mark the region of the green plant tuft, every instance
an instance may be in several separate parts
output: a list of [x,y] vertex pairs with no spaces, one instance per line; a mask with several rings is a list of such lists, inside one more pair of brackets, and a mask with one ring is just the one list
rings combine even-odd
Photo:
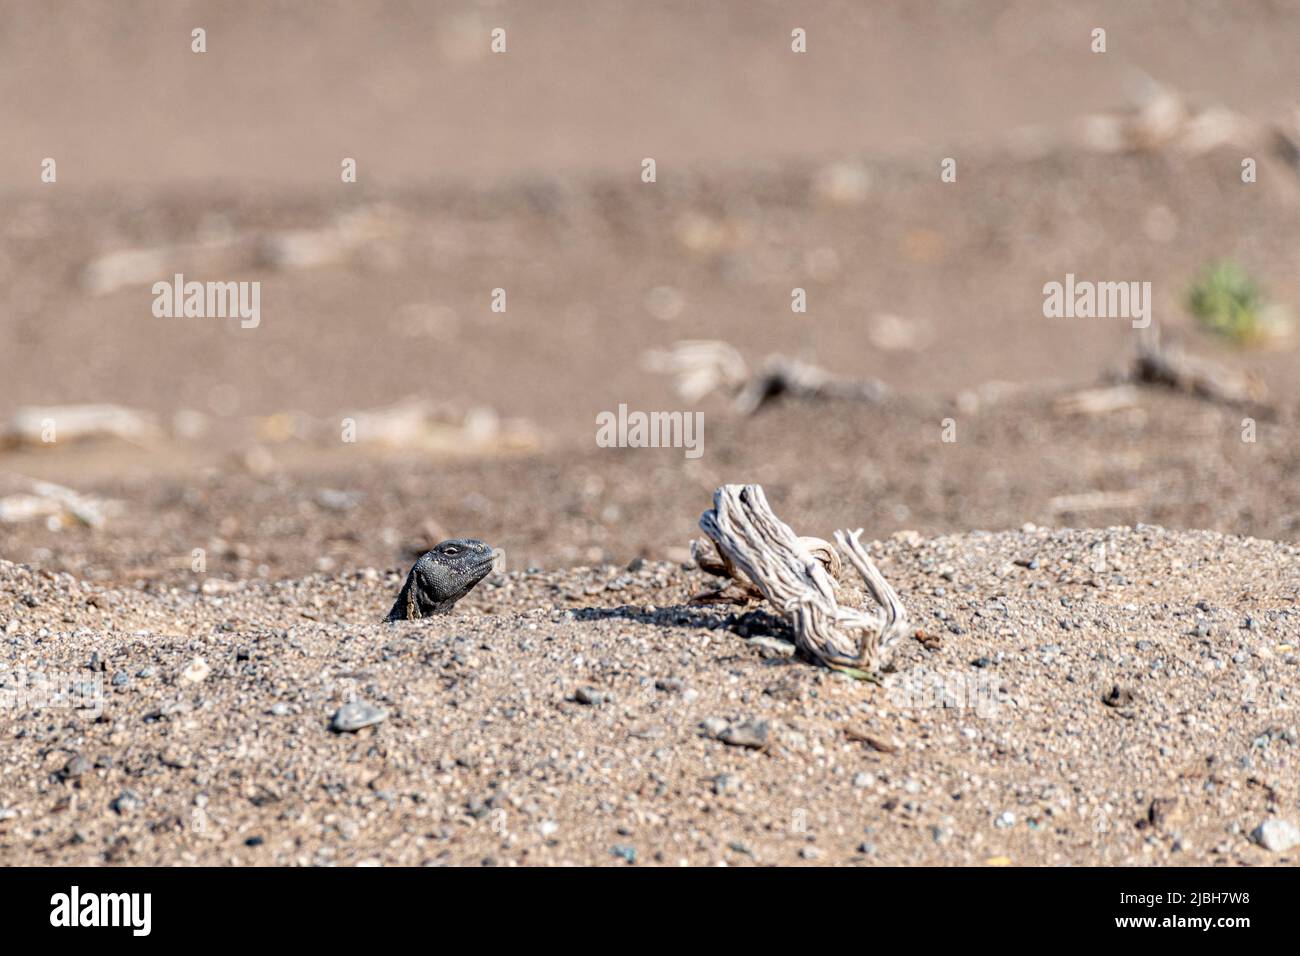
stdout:
[[1250,343],[1266,336],[1268,304],[1260,286],[1238,265],[1229,261],[1212,264],[1194,281],[1187,294],[1187,305],[1195,319],[1206,330],[1240,344]]

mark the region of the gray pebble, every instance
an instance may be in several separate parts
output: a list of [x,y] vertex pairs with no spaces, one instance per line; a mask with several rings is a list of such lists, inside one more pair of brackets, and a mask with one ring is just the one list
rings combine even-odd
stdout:
[[713,780],[713,792],[717,795],[729,795],[737,793],[740,788],[740,783],[738,778],[734,775],[725,773],[717,775]]
[[768,742],[769,730],[767,722],[751,719],[729,727],[718,735],[718,739],[729,745],[757,749],[765,748]]
[[111,802],[110,808],[120,815],[125,815],[139,809],[143,806],[143,800],[133,791],[128,789],[123,791],[120,795]]
[[69,759],[60,773],[61,778],[65,780],[74,779],[79,777],[93,768],[90,761],[82,755],[78,754]]
[[717,737],[728,728],[728,721],[717,717],[710,717],[702,720],[699,725],[704,734],[710,737]]
[[363,701],[354,701],[341,706],[332,717],[331,729],[336,732],[355,732],[365,727],[378,724],[387,718],[387,712]]
[[749,643],[762,649],[764,657],[773,658],[789,658],[795,654],[796,648],[793,643],[766,636],[757,636],[749,639]]
[[1295,824],[1288,820],[1279,818],[1271,818],[1261,823],[1251,834],[1252,839],[1262,847],[1273,852],[1283,852],[1300,844],[1300,829]]

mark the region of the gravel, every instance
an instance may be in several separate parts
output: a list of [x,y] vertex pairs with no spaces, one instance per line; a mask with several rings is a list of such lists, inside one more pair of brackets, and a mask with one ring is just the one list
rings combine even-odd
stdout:
[[[389,626],[378,623],[399,576],[366,568],[293,580],[237,582],[219,592],[114,588],[0,561],[0,620],[19,622],[0,639],[5,716],[0,762],[0,864],[481,865],[845,864],[1293,864],[1299,760],[1293,702],[1300,642],[1300,568],[1292,545],[1143,527],[891,537],[871,549],[920,628],[940,611],[964,631],[899,641],[881,686],[817,668],[798,656],[777,658],[732,630],[744,608],[687,603],[708,582],[700,572],[666,562],[502,574],[489,579],[450,616]],[[99,694],[99,710],[15,696],[18,669],[41,667]],[[1116,686],[1133,696],[1124,708],[1103,703]],[[618,579],[622,589],[589,596],[587,585]],[[603,706],[580,703],[580,688],[599,689]],[[109,674],[154,675],[107,688]],[[207,671],[197,682],[183,676],[199,658]],[[946,569],[953,579],[942,596],[933,594]],[[1199,618],[1211,625],[1202,638],[1189,635]],[[1104,543],[1108,576],[1094,570]]]

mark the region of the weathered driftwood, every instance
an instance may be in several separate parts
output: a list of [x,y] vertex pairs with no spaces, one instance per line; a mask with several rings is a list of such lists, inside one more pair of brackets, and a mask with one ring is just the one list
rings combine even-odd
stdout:
[[790,395],[797,398],[816,400],[833,399],[874,403],[884,399],[888,391],[885,385],[876,379],[853,379],[837,376],[818,367],[780,355],[771,355],[746,383],[735,399],[735,406],[742,414],[752,414],[768,401],[782,395]]
[[1224,146],[1255,147],[1266,139],[1267,126],[1244,115],[1218,106],[1193,104],[1177,91],[1159,83],[1143,72],[1129,76],[1129,104],[1121,111],[1085,116],[1079,121],[1071,139],[1079,147],[1091,152],[1107,153],[1124,152],[1158,152],[1168,149],[1190,155],[1199,155]]
[[1137,352],[1132,366],[1124,377],[1128,381],[1140,384],[1159,385],[1190,393],[1203,399],[1235,407],[1251,409],[1263,414],[1271,414],[1273,410],[1267,402],[1267,394],[1263,385],[1245,374],[1230,369],[1209,360],[1190,355],[1174,344],[1163,341],[1158,325],[1153,324],[1139,337]]
[[[775,608],[791,620],[797,642],[806,653],[829,666],[876,672],[882,663],[882,655],[906,629],[906,613],[899,598],[869,558],[859,539],[863,530],[835,532],[836,541],[863,580],[880,610],[870,611],[838,605],[833,578],[827,569],[835,563],[823,555],[818,555],[770,510],[761,485],[724,485],[714,492],[714,508],[701,516],[700,527],[714,543],[725,564],[743,574]],[[819,542],[829,554],[835,554],[825,542]]]
[[402,219],[392,207],[379,205],[350,209],[320,227],[263,234],[238,230],[231,224],[220,220],[201,229],[197,236],[157,245],[121,249],[97,255],[83,267],[81,285],[93,295],[106,295],[126,287],[151,284],[161,279],[169,279],[175,272],[220,274],[256,266],[278,270],[310,269],[325,266],[345,266],[369,249],[382,249],[384,244],[398,240],[402,232]]
[[[720,553],[709,538],[691,540],[690,551],[692,559],[700,570],[725,580],[739,594],[733,601],[740,603],[764,598],[763,592],[739,569],[724,555]],[[838,578],[842,569],[842,562],[838,553],[830,543],[820,538],[802,535],[798,540],[816,560],[822,563],[833,580]],[[721,591],[698,599],[711,602],[725,599]]]
[[140,442],[157,436],[159,430],[152,416],[146,413],[116,405],[98,404],[94,405],[24,406],[18,409],[7,426],[0,426],[0,445],[20,446],[65,443],[87,439],[112,438],[132,442]]
[[1057,496],[1049,499],[1048,510],[1054,518],[1063,515],[1076,515],[1098,511],[1117,511],[1144,508],[1147,504],[1146,495],[1139,489],[1115,491],[1100,490]]
[[737,412],[751,415],[769,401],[782,395],[812,400],[840,399],[853,401],[878,402],[887,396],[888,390],[884,384],[873,378],[855,379],[838,376],[818,367],[778,354],[770,355],[757,370],[751,370],[737,349],[727,343],[713,340],[690,340],[676,343],[672,349],[650,351],[643,359],[643,366],[651,371],[675,376],[678,393],[689,401],[695,401],[714,391],[730,394]]
[[107,518],[121,514],[122,503],[82,494],[51,482],[24,479],[18,476],[0,477],[0,493],[17,486],[21,490],[16,493],[0,496],[0,525],[16,524],[31,520],[44,519],[51,531],[78,524],[97,529],[103,528]]
[[1053,408],[1058,414],[1073,415],[1099,416],[1119,411],[1126,411],[1136,408],[1139,403],[1137,389],[1131,384],[1115,385],[1081,390],[1058,397],[1053,403]]

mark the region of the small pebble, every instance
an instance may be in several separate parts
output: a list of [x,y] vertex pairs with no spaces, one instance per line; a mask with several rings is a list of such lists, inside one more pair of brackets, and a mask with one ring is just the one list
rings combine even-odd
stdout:
[[365,727],[378,724],[387,718],[387,712],[363,701],[354,701],[341,706],[333,716],[331,723],[331,729],[336,732],[355,732]]
[[769,727],[766,721],[754,720],[750,719],[728,727],[718,735],[718,739],[729,745],[755,749],[761,749],[767,746],[769,732]]
[[1300,829],[1290,820],[1279,818],[1269,818],[1255,828],[1251,835],[1252,840],[1265,849],[1274,852],[1283,852],[1300,844]]

